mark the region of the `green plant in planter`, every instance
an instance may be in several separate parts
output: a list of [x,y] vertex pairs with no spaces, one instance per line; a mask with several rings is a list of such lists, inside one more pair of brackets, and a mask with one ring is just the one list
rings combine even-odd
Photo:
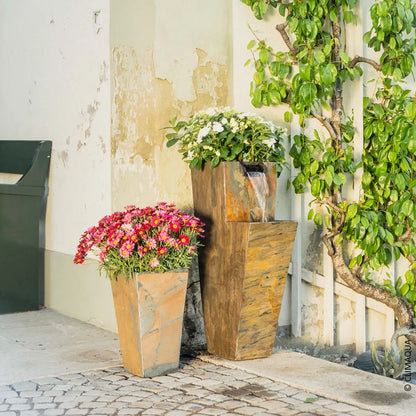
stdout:
[[170,147],[178,143],[183,158],[191,167],[196,167],[200,169],[205,162],[210,162],[211,167],[215,167],[222,161],[234,161],[259,162],[268,161],[277,163],[277,170],[279,174],[285,164],[283,141],[286,136],[286,130],[254,114],[243,113],[227,108],[213,108],[196,114],[185,120],[179,121],[175,118],[171,120],[169,129],[174,131],[167,134],[167,146]]
[[[261,39],[253,40],[248,46],[254,57],[254,73],[251,91],[253,106],[286,104],[291,109],[284,114],[287,122],[293,113],[299,117],[301,133],[294,136],[290,154],[298,172],[292,183],[298,194],[309,188],[315,200],[308,216],[318,225],[326,224],[323,240],[337,275],[354,291],[383,303],[394,310],[400,327],[413,327],[416,308],[416,245],[414,239],[416,228],[416,106],[413,93],[404,86],[403,82],[408,75],[413,74],[416,46],[416,4],[410,0],[381,0],[370,3],[371,28],[364,36],[364,42],[377,54],[375,60],[361,55],[349,56],[345,49],[349,31],[355,31],[357,0],[304,0],[241,0],[251,8],[258,19],[263,19],[268,11],[277,8],[280,15],[276,28],[287,47],[286,51],[276,52]],[[361,76],[365,65],[370,66],[378,73],[378,88],[375,95],[364,99],[364,147],[361,159],[354,159],[354,132],[353,117],[344,106],[344,87]],[[408,260],[408,271],[396,281],[389,278],[383,282],[376,276],[400,257]],[[347,198],[342,189],[348,177],[352,177],[358,168],[362,169],[361,193],[356,200]],[[324,128],[322,133],[310,129],[310,119],[318,121]],[[352,242],[355,249],[347,254],[342,241]],[[324,215],[317,207],[325,206]],[[276,16],[269,14],[268,21]],[[407,336],[415,342],[415,336]]]

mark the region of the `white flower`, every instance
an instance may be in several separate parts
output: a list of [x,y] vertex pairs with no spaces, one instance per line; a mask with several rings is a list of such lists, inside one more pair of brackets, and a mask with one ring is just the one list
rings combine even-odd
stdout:
[[211,131],[211,127],[207,125],[200,130],[198,134],[197,141],[199,144],[202,140],[202,138],[206,137],[210,132]]
[[225,125],[226,125],[228,121],[224,116],[221,121],[222,124]]
[[217,115],[215,114],[219,111],[218,110],[217,108],[210,108],[205,111],[205,112],[208,116],[212,116]]
[[234,118],[231,118],[230,121],[230,125],[231,127],[235,127],[239,125],[238,124]]
[[190,150],[189,150],[185,159],[183,160],[188,161],[192,161],[194,153],[194,151]]
[[275,142],[271,137],[270,139],[264,140],[264,142],[262,142],[270,148],[273,148],[275,143]]
[[274,133],[276,129],[275,125],[271,122],[269,121],[263,121],[263,124],[268,127],[271,132]]
[[223,131],[224,131],[224,129],[221,123],[217,122],[213,122],[213,128],[212,126],[213,131],[219,133]]
[[215,150],[215,155],[218,156],[220,156],[220,152],[218,149],[216,152]]

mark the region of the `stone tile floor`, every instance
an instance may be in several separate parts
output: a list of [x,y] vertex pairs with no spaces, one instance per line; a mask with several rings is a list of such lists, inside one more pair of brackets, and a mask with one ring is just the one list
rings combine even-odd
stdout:
[[303,416],[312,415],[385,416],[365,409],[319,396],[291,387],[284,383],[278,382],[243,371],[203,361],[196,358],[182,360],[180,370],[169,375],[147,379],[137,377],[130,374],[122,367],[114,367],[102,370],[87,371],[55,377],[47,377],[6,385],[0,385],[0,416],[30,416],[93,415],[97,416],[124,415],[160,415],[175,416],[198,415],[278,415],[282,416],[291,415]]

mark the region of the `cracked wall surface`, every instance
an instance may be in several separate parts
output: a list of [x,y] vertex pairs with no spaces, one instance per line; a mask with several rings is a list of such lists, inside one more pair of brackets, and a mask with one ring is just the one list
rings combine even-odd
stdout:
[[[112,3],[112,30],[111,34],[112,78],[112,138],[111,143],[112,165],[112,203],[115,210],[131,203],[146,205],[163,200],[175,203],[182,207],[192,206],[192,199],[189,169],[175,148],[166,149],[165,129],[173,117],[186,117],[204,108],[229,104],[229,68],[230,58],[228,17],[231,5],[219,0],[207,4],[203,1],[175,1],[167,2],[155,1],[147,3],[144,10],[141,4],[128,1]],[[198,16],[213,16],[210,25],[201,25]],[[123,31],[117,30],[123,24]],[[175,9],[182,12],[174,14]]]

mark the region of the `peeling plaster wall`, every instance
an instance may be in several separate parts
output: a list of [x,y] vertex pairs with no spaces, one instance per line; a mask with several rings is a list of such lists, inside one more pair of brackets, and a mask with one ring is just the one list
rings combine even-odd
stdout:
[[175,149],[167,149],[164,129],[173,116],[184,117],[204,108],[229,104],[230,37],[230,3],[222,0],[208,2],[201,0],[152,1],[140,2],[128,0],[115,1],[111,2],[112,100],[112,201],[114,210],[131,203],[145,205],[164,200],[176,203],[179,207],[189,207],[192,203],[189,169]]
[[[46,305],[68,315],[111,329],[115,328],[109,284],[105,279],[99,277],[95,267],[85,268],[72,264],[72,258],[81,233],[109,211],[111,204],[110,82],[109,63],[109,0],[1,0],[0,5],[0,118],[0,139],[49,139],[53,142],[46,227]],[[100,29],[95,23],[95,13],[102,24]]]

